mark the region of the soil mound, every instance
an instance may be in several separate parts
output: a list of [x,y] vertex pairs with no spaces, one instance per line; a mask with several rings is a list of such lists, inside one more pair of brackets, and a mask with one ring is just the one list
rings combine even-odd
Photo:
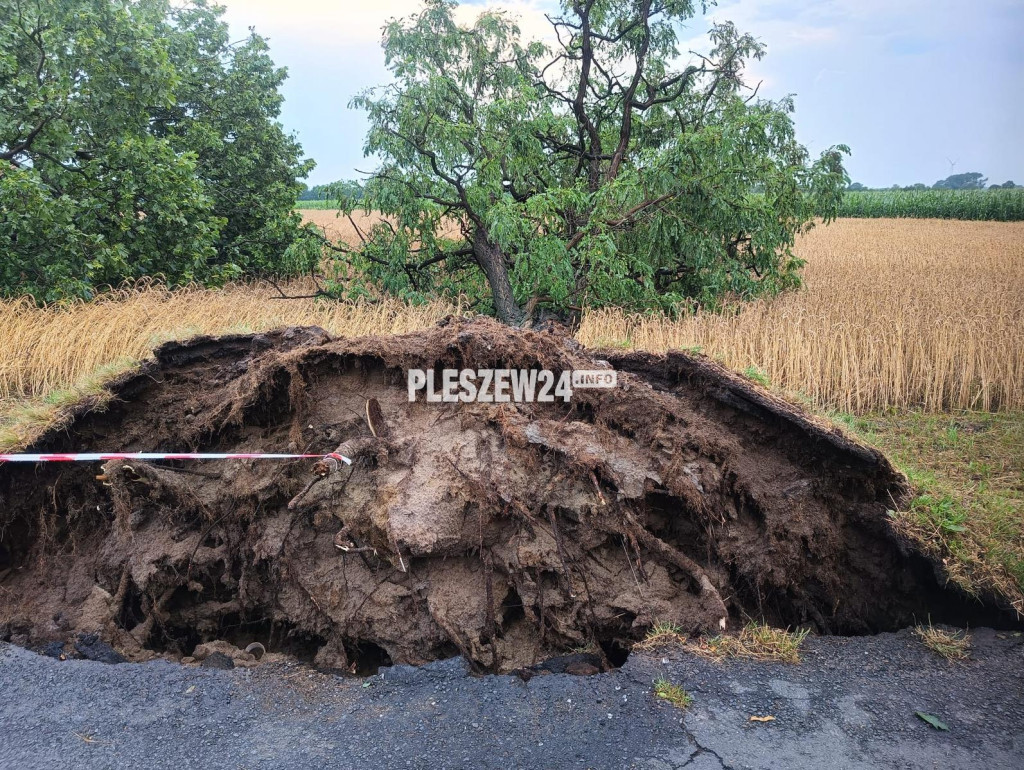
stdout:
[[[110,385],[118,397],[104,413],[81,407],[68,429],[46,435],[31,451],[119,451],[340,452],[356,459],[351,468],[329,461],[109,462],[102,466],[60,464],[0,467],[0,618],[6,638],[32,646],[94,632],[130,658],[191,654],[199,644],[221,640],[240,648],[259,641],[269,653],[292,653],[324,667],[361,671],[388,662],[416,663],[462,654],[481,670],[508,671],[581,647],[613,661],[655,621],[675,622],[687,632],[714,632],[752,616],[783,625],[809,625],[824,633],[865,633],[898,627],[930,614],[937,622],[968,611],[962,597],[941,588],[939,568],[893,534],[885,511],[906,502],[906,482],[878,452],[857,443],[701,356],[620,354],[596,358],[556,329],[516,332],[489,320],[448,319],[434,329],[404,336],[335,339],[315,328],[167,344],[141,370]],[[411,368],[602,369],[619,371],[615,390],[579,390],[565,403],[409,403],[405,373]]]

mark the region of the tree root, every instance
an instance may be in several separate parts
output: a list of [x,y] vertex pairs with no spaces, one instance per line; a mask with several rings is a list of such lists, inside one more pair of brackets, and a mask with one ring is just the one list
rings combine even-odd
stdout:
[[[376,437],[357,437],[346,441],[339,445],[331,454],[347,457],[354,462],[365,457],[375,457],[380,461],[387,457],[389,444],[385,441]],[[288,504],[288,510],[295,510],[310,491],[321,481],[338,472],[342,466],[342,462],[332,456],[328,455],[315,463],[312,470],[314,477],[305,486]]]
[[627,536],[634,538],[647,550],[657,555],[688,574],[699,587],[702,600],[709,612],[714,612],[719,620],[719,630],[724,630],[728,616],[728,611],[720,594],[704,571],[697,563],[650,532],[639,523],[631,512],[627,510],[622,513],[628,527]]

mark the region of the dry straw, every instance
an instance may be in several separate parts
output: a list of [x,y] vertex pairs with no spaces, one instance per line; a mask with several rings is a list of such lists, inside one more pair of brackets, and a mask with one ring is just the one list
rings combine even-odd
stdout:
[[[462,311],[458,306],[437,302],[415,308],[394,300],[366,303],[274,299],[277,293],[269,285],[237,285],[218,290],[196,288],[173,291],[143,284],[108,296],[97,302],[38,308],[27,301],[0,302],[0,400],[36,396],[75,386],[97,369],[116,362],[142,360],[161,342],[198,335],[261,331],[289,325],[317,325],[336,335],[399,334],[430,326],[448,314]],[[284,288],[294,294],[309,293],[311,287],[299,284]]]

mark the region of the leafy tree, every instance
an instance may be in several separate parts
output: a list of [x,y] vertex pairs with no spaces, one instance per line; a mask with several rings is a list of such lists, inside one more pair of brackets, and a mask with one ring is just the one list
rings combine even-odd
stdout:
[[950,176],[945,179],[937,181],[933,186],[933,189],[984,189],[988,178],[984,178],[982,174],[977,172],[965,172],[967,173],[955,174]]
[[859,182],[855,182],[848,185],[846,189],[849,191],[864,191],[868,189],[866,186]]
[[1004,183],[1002,185],[998,184],[992,184],[989,189],[1013,189],[1018,186],[1011,180]]
[[320,250],[293,210],[299,176],[305,176],[312,164],[301,159],[301,148],[277,123],[284,70],[273,67],[263,40],[254,34],[239,43],[231,43],[219,9],[202,0],[173,5],[169,0],[0,0],[0,252],[0,292],[7,295],[29,293],[41,300],[91,296],[97,287],[147,275],[163,275],[170,283],[219,282],[244,275],[309,269]]
[[847,179],[840,159],[847,148],[838,145],[812,161],[794,136],[791,99],[764,102],[743,87],[744,64],[763,55],[762,45],[727,22],[711,28],[711,52],[675,69],[681,24],[695,14],[690,0],[564,0],[552,23],[559,42],[552,50],[539,42],[524,42],[514,21],[501,11],[484,12],[471,27],[457,25],[452,0],[427,0],[419,14],[386,26],[383,45],[394,83],[362,94],[352,103],[368,112],[370,127],[364,150],[383,161],[367,184],[364,205],[389,215],[347,259],[364,283],[407,297],[462,291],[487,302],[504,322],[519,323],[538,303],[560,308],[614,304],[638,308],[675,306],[682,301],[713,302],[727,293],[745,298],[797,286],[800,263],[791,250],[796,234],[811,225],[814,215],[835,216]]
[[324,196],[332,200],[343,200],[355,203],[361,202],[364,198],[365,192],[362,182],[355,180],[341,180],[325,186]]

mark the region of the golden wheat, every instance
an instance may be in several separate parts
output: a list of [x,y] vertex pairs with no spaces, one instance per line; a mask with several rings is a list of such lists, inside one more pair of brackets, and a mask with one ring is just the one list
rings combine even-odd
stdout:
[[[827,227],[819,227],[798,242],[797,252],[807,260],[805,290],[744,306],[730,315],[703,313],[677,320],[612,311],[587,312],[577,336],[590,347],[617,346],[653,350],[697,347],[735,368],[758,367],[778,386],[803,393],[821,406],[859,412],[888,407],[1023,409],[1024,396],[1024,224],[928,220],[842,220]],[[141,285],[93,302],[39,309],[26,301],[0,301],[0,399],[17,399],[69,388],[99,368],[119,361],[144,359],[160,341],[200,334],[264,330],[284,325],[315,324],[337,335],[399,333],[425,327],[461,308],[441,301],[414,308],[388,299],[374,304],[275,299],[272,286],[248,283],[219,290],[191,289],[172,292],[158,286]],[[330,236],[351,242],[358,237],[352,224],[328,211],[309,211],[304,214],[327,228]],[[354,220],[364,232],[374,219],[363,215]],[[306,293],[309,287],[299,283],[288,290],[294,294]]]
[[[350,215],[340,214],[335,210],[321,210],[312,209],[300,211],[304,222],[315,224],[327,238],[354,246],[368,236],[372,227],[382,221],[382,215],[356,211]],[[448,220],[440,234],[456,239],[459,234],[459,228],[456,221]]]
[[[278,293],[266,284],[240,284],[218,290],[197,288],[169,291],[165,287],[141,285],[108,295],[96,302],[39,308],[26,301],[0,302],[0,400],[36,396],[71,387],[100,367],[124,360],[144,360],[160,342],[203,334],[260,331],[290,325],[317,325],[336,335],[397,334],[431,326],[447,314],[462,312],[458,306],[440,301],[417,307],[387,299],[376,302],[327,302],[310,299],[288,300],[274,298]],[[299,281],[285,288],[292,294],[310,293],[311,286]]]
[[1015,410],[1024,409],[1024,224],[935,220],[848,220],[817,228],[798,241],[797,253],[807,260],[804,290],[745,305],[732,314],[701,313],[677,320],[605,310],[587,313],[577,336],[587,347],[619,346],[655,351],[694,347],[736,369],[758,368],[777,386],[802,393],[821,406],[857,413],[891,407],[918,407],[935,411],[947,409]]

